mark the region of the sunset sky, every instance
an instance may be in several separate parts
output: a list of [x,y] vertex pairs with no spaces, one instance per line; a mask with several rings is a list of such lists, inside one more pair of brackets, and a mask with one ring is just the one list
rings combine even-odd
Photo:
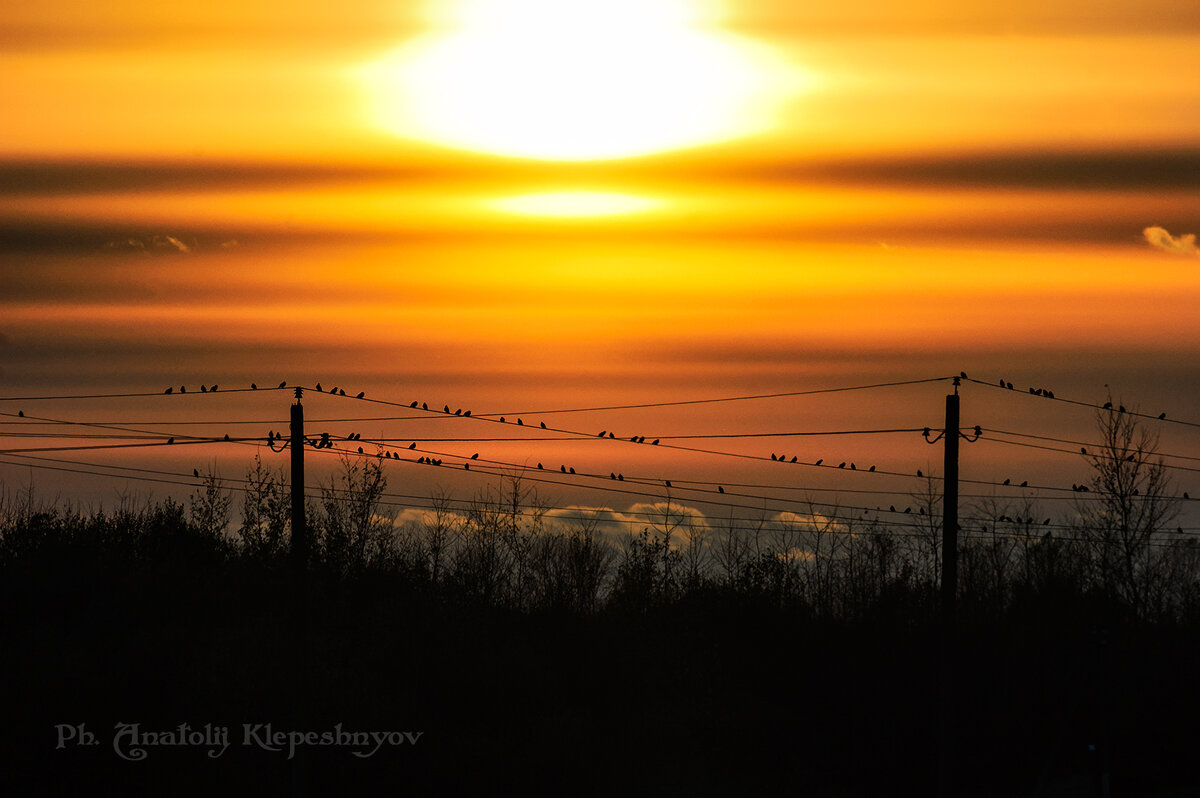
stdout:
[[[1194,0],[802,3],[768,0],[446,0],[439,2],[220,0],[194,4],[49,0],[10,7],[0,19],[0,398],[119,393],[157,394],[126,399],[0,401],[0,450],[87,443],[31,436],[31,417],[252,437],[284,429],[289,393],[198,395],[199,384],[336,386],[382,400],[529,417],[566,430],[652,436],[937,428],[949,382],[833,394],[543,416],[528,411],[651,404],[899,382],[966,373],[984,383],[1014,382],[1013,394],[969,382],[963,390],[963,424],[1087,442],[1096,438],[1090,409],[1028,397],[1030,386],[1093,405],[1113,396],[1149,415],[1200,423],[1200,253],[1191,237],[1200,232],[1200,6]],[[541,463],[645,477],[645,495],[610,494],[570,480],[542,487],[558,506],[651,507],[665,479],[758,485],[737,507],[782,513],[801,487],[820,502],[889,507],[919,487],[907,477],[774,467],[766,455],[850,461],[903,475],[940,470],[940,453],[915,433],[703,440],[694,445],[755,459],[531,437],[527,441],[446,441],[420,449],[496,461],[495,472]],[[402,409],[310,395],[310,430],[407,441],[497,437],[497,423],[440,417],[392,422]],[[188,474],[195,467],[240,477],[255,446],[219,445],[37,453],[91,472],[112,464]],[[984,442],[963,449],[965,478],[1063,487],[1087,478],[1081,457]],[[39,469],[0,452],[0,479],[8,491],[33,482],[48,494],[100,501],[125,484],[115,478]],[[465,497],[495,482],[495,476],[393,463],[391,489],[420,497],[440,485]],[[1197,426],[1156,423],[1166,453],[1200,456]],[[711,515],[730,509],[701,492],[677,499]],[[1200,481],[1180,458],[1175,483],[1200,497]],[[135,490],[184,495],[187,487],[137,482]],[[1024,495],[993,484],[978,490],[1017,500]]]

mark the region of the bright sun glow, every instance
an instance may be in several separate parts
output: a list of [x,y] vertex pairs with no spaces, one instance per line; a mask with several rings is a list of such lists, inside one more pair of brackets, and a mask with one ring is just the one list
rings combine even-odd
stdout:
[[684,0],[463,0],[439,18],[452,25],[445,33],[427,35],[369,67],[366,76],[379,124],[399,134],[458,148],[509,156],[551,160],[583,160],[628,157],[728,139],[771,127],[774,105],[794,88],[796,73],[770,50],[729,34],[705,30],[696,2]]
[[574,191],[570,192],[550,192],[502,198],[488,202],[490,207],[509,213],[546,217],[595,217],[644,212],[657,208],[662,204],[653,199],[626,194],[615,193]]

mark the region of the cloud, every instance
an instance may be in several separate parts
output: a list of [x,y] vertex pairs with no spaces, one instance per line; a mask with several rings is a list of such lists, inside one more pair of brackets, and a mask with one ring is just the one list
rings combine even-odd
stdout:
[[1143,229],[1143,235],[1146,241],[1152,246],[1167,252],[1178,254],[1200,256],[1200,250],[1196,243],[1196,234],[1184,234],[1177,237],[1172,235],[1162,227],[1153,226]]

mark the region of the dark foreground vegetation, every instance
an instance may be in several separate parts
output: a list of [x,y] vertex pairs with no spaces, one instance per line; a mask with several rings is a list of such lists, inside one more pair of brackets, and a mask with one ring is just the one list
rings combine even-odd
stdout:
[[[288,499],[285,479],[255,463],[238,501],[210,477],[185,505],[168,500],[83,513],[9,495],[0,515],[0,598],[4,606],[5,794],[212,794],[763,795],[936,795],[939,670],[937,611],[940,530],[936,491],[915,499],[917,525],[900,528],[854,513],[808,510],[787,518],[701,527],[668,506],[638,534],[614,539],[595,516],[553,517],[514,479],[456,510],[445,500],[420,520],[396,526],[383,501],[385,475],[376,461],[347,461],[341,478],[308,508],[315,549],[302,570],[289,559]],[[1119,419],[1110,426],[1112,450],[1094,456],[1091,491],[1051,532],[1030,507],[973,507],[961,539],[958,638],[954,653],[954,777],[965,795],[1099,795],[1107,772],[1113,795],[1187,795],[1200,788],[1195,762],[1200,751],[1200,550],[1170,522],[1178,508],[1147,440]],[[295,760],[262,744],[266,723],[275,731],[422,732],[360,758],[352,745],[302,745]],[[129,762],[113,746],[120,723],[140,723],[140,731],[227,729],[230,745],[147,746],[145,759]]]

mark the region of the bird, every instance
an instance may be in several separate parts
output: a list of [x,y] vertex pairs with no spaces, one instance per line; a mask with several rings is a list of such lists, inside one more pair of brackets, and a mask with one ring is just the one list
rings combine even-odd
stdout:
[[419,402],[414,400],[414,401],[410,403],[409,407],[412,408],[416,408]]
[[1087,451],[1086,447],[1081,447],[1080,452],[1081,450],[1081,454],[1087,455]]
[[896,506],[892,505],[889,507],[889,511],[894,513],[897,512],[895,507]]
[[543,465],[541,462],[538,462],[537,465],[537,469],[540,470],[544,470]]
[[209,388],[210,392],[215,392],[217,391],[219,386],[215,384]]
[[1183,499],[1188,500],[1190,500],[1190,496],[1189,496],[1188,492],[1185,491],[1183,494]]
[[872,465],[868,470],[870,471],[868,472],[873,472],[876,470],[876,466],[874,465]]
[[1014,386],[1013,383],[1009,382],[1005,385],[1008,390],[1014,390]]
[[818,459],[814,464],[814,465],[818,466],[822,465],[823,461],[823,457],[822,459]]
[[1118,410],[1119,413],[1125,413],[1126,411],[1125,407],[1123,405],[1119,405]]
[[354,397],[358,399],[363,399],[365,396],[365,391],[361,391]]
[[673,486],[670,480],[664,480],[665,486],[669,488]]
[[412,442],[408,448],[411,450],[416,448],[416,442]]
[[358,453],[363,455],[364,451],[363,447],[358,447]]
[[202,384],[200,387],[202,393],[207,393],[208,389]]
[[918,469],[916,473],[916,476],[920,478],[924,476],[922,470]]
[[469,470],[470,468],[470,463],[468,462],[469,463],[464,463],[464,470]]
[[610,479],[615,481],[616,480],[616,476],[615,472],[610,472]]
[[1003,388],[1004,388],[1006,384],[1004,379],[1000,379],[999,382],[999,386]]
[[844,461],[838,465],[839,470],[840,469],[844,469],[846,465],[846,462]]
[[227,432],[222,439],[227,442],[230,441],[230,438]]
[[172,394],[173,392],[173,387],[168,387],[164,392],[164,394]]
[[506,421],[505,417],[500,417],[499,420],[500,423],[506,423]]
[[565,465],[560,465],[560,472],[565,474],[567,471]]
[[637,443],[642,444],[645,442],[645,436],[639,436],[637,442]]
[[426,411],[430,410],[429,409],[428,404],[424,402],[422,402],[422,409]]
[[168,445],[173,444],[175,440],[174,437],[170,437],[169,439],[168,437],[167,443]]
[[660,441],[660,439],[654,439],[651,444],[652,445],[659,445]]
[[344,389],[343,389],[338,388],[337,392],[339,396],[346,396]]
[[793,456],[790,461],[792,463],[797,463],[798,461],[798,456]]
[[911,507],[906,507],[906,510],[905,508],[904,513],[908,514],[911,513]]
[[572,467],[569,468],[569,473],[571,474],[575,474],[576,472],[574,468]]
[[969,378],[965,372],[960,372],[960,378],[965,380]]
[[618,481],[624,481],[624,479],[623,474],[618,474],[617,477]]
[[1166,417],[1166,413],[1164,412],[1159,414],[1158,419],[1163,421]]
[[461,416],[463,411],[460,407],[458,410],[457,408],[454,414],[456,416]]
[[198,478],[200,475],[197,469],[194,468],[193,471],[193,475]]
[[471,456],[470,460],[477,460],[479,457],[479,453],[475,453]]
[[18,415],[18,417],[22,418],[26,417],[24,415],[24,412],[19,410]]
[[323,392],[323,389],[320,383],[318,382],[315,387],[315,389],[319,392]]
[[281,381],[278,386],[278,389],[282,389],[286,387],[287,384],[286,381]]
[[444,405],[444,410],[443,410],[445,414],[449,414],[450,413],[448,405]]
[[1006,486],[1010,484],[1010,479],[1006,478],[1003,482],[1002,484]]
[[186,393],[186,387],[184,386],[180,386],[180,393]]
[[270,430],[268,436],[268,441],[271,442],[276,438],[275,434],[273,430]]
[[1113,406],[1111,401],[1109,401],[1104,403],[1104,404],[1101,409],[1112,409]]
[[544,421],[540,423],[541,430],[542,429],[547,429],[547,427]]
[[1043,522],[1043,525],[1049,525],[1051,521],[1051,519],[1050,518],[1046,518]]
[[601,430],[597,437],[602,438],[606,437],[607,431],[605,430]]
[[850,465],[851,470],[856,470],[856,465],[852,462]]
[[1023,488],[1028,487],[1028,481],[1023,481],[1020,486],[1021,487]]
[[471,415],[471,409],[470,411],[469,409],[463,412],[464,417],[470,417]]
[[775,454],[773,452],[770,456],[770,458],[772,461],[776,461],[777,459]]
[[520,418],[517,419],[517,424],[523,426],[523,420]]
[[718,485],[718,492],[722,494],[726,493],[725,492],[724,488],[722,486]]
[[257,383],[251,383],[251,390],[257,390],[258,388],[256,384]]

